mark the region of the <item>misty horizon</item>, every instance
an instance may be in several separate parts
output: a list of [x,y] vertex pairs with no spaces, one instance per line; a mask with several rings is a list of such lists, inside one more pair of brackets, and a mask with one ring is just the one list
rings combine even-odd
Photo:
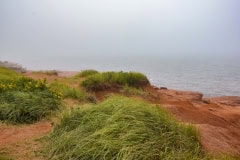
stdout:
[[101,57],[106,57],[111,59],[111,57],[144,57],[149,56],[168,59],[181,58],[215,58],[219,57],[228,58],[239,58],[240,46],[240,30],[239,15],[240,2],[236,0],[195,0],[197,1],[185,0],[180,1],[172,0],[155,0],[151,1],[141,0],[126,1],[128,0],[117,1],[103,0],[104,1],[84,0],[78,1],[74,0],[70,1],[50,1],[46,0],[36,1],[24,0],[20,1],[16,0],[4,0],[0,2],[0,21],[1,25],[0,34],[0,59],[17,62],[27,66],[37,63],[41,66],[41,61],[55,62],[53,59],[61,61],[65,59],[101,59]]

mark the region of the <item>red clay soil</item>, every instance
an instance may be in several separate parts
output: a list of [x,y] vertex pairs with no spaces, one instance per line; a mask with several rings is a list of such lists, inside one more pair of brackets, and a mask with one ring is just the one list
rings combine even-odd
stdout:
[[162,89],[156,89],[155,87],[155,92],[152,88],[151,92],[158,95],[162,105],[179,120],[196,125],[200,132],[200,140],[203,147],[206,150],[216,154],[222,153],[232,154],[240,156],[240,97],[234,96],[236,97],[219,97],[202,99],[202,93],[181,91]]
[[39,149],[41,143],[37,140],[45,135],[51,131],[52,127],[50,123],[51,122],[39,122],[35,124],[25,125],[12,125],[0,124],[0,153],[6,153],[6,155],[10,155],[14,160],[40,160],[41,158],[42,157],[37,157],[34,152]]

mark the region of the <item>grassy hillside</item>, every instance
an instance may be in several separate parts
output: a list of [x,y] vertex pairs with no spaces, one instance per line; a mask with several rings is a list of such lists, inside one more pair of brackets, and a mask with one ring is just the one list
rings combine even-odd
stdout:
[[0,66],[0,82],[3,81],[11,79],[9,80],[11,80],[16,78],[20,76],[20,74],[15,71],[12,70],[7,68],[3,67]]
[[204,159],[201,150],[196,130],[192,127],[183,125],[178,123],[163,110],[156,106],[151,105],[131,99],[123,97],[112,97],[100,104],[92,106],[86,106],[73,110],[69,113],[65,114],[58,126],[56,126],[52,134],[46,139],[50,143],[47,149],[49,159],[59,160],[80,159],[86,160],[91,159],[103,159],[108,160],[112,159],[119,160],[123,159],[128,160],[139,159],[137,160],[149,159],[153,160],[158,159]]

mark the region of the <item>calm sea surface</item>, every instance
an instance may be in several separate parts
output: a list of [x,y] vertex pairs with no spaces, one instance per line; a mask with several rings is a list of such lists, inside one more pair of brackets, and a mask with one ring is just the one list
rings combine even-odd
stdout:
[[183,58],[179,59],[172,59],[142,56],[129,57],[127,56],[111,57],[107,57],[99,56],[99,58],[93,57],[95,58],[84,56],[86,57],[66,57],[62,59],[56,59],[54,58],[50,63],[49,59],[45,61],[43,60],[27,66],[27,68],[32,69],[48,69],[71,70],[96,69],[102,71],[136,71],[141,72],[147,75],[153,85],[160,87],[165,87],[174,89],[196,91],[202,92],[206,97],[213,96],[220,96],[224,95],[231,96],[240,96],[240,60],[236,59],[214,59],[216,58],[200,59],[189,58],[187,59]]

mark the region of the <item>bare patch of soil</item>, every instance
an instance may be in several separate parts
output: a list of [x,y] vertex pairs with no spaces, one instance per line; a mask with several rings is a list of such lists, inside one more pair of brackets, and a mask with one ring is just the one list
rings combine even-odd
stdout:
[[156,90],[151,92],[159,96],[162,106],[164,107],[176,117],[177,119],[187,123],[195,124],[200,132],[200,140],[202,145],[204,149],[214,154],[222,153],[235,155],[240,156],[240,97],[226,97],[228,96],[203,99],[200,93],[181,91],[172,90],[168,90],[154,89]]
[[40,160],[43,158],[36,156],[35,152],[40,148],[41,144],[38,140],[38,139],[42,137],[51,131],[52,127],[50,123],[51,122],[39,122],[35,124],[25,125],[14,125],[0,124],[0,152],[1,150],[4,152],[8,155],[15,160]]

